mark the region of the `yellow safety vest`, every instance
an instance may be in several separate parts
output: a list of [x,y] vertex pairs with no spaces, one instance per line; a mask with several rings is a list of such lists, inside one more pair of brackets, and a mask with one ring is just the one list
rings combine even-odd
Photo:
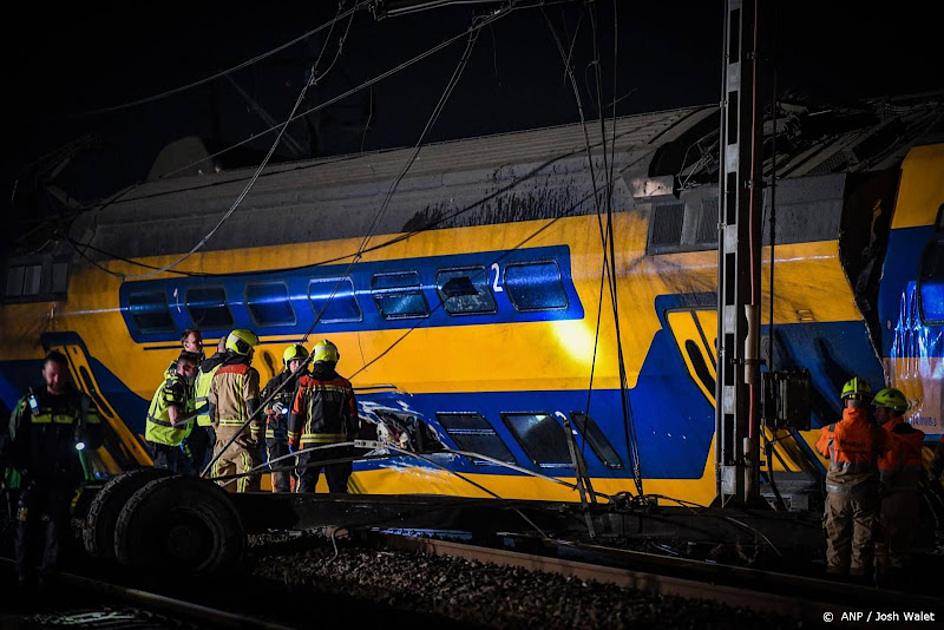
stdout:
[[[153,397],[149,408],[146,425],[145,440],[152,442],[172,446],[178,446],[191,433],[194,418],[191,414],[192,402],[192,392],[189,385],[178,374],[173,374],[157,389]],[[172,404],[179,406],[184,413],[190,415],[187,419],[174,425],[170,422],[169,408]],[[174,388],[183,384],[184,395],[182,400],[175,399]]]
[[223,363],[220,362],[207,373],[199,369],[195,383],[195,392],[194,405],[197,416],[197,426],[212,426],[212,419],[209,414],[208,396],[214,376]]

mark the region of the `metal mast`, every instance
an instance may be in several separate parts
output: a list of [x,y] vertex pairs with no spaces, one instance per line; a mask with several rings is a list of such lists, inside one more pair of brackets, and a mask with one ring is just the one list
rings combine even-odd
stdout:
[[719,198],[718,352],[716,396],[716,455],[720,504],[747,504],[759,497],[758,466],[760,384],[759,371],[761,215],[762,202],[758,153],[760,122],[757,91],[758,4],[756,0],[726,0],[726,7],[720,139]]

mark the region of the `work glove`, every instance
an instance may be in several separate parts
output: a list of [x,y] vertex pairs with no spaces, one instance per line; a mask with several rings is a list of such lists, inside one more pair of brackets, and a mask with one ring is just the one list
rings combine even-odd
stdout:
[[277,402],[271,407],[275,414],[276,415],[281,416],[287,414],[287,409],[285,405],[281,402]]

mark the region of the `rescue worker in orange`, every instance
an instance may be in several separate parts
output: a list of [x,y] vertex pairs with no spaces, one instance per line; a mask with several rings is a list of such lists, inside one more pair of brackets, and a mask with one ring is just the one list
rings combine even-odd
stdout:
[[[259,342],[258,337],[251,330],[235,329],[227,336],[226,347],[229,353],[213,376],[208,395],[209,415],[213,419],[217,438],[214,453],[213,476],[247,473],[261,464],[261,451],[264,444],[264,423],[261,414],[255,413],[259,406],[259,373],[251,364],[255,347]],[[223,482],[224,487],[241,492],[260,489],[260,475],[256,474],[251,476],[242,476],[233,481]],[[250,419],[248,430],[243,430]]]
[[854,377],[844,385],[841,396],[844,406],[842,420],[824,427],[815,447],[829,462],[826,480],[826,495],[824,521],[827,536],[826,545],[827,573],[836,576],[850,575],[855,581],[867,582],[871,577],[874,541],[873,530],[879,505],[878,495],[879,483],[877,466],[879,457],[886,449],[885,432],[870,421],[867,411],[872,389],[862,378]]
[[875,417],[885,432],[890,447],[879,460],[881,502],[876,537],[876,574],[880,584],[900,583],[909,564],[911,548],[919,518],[919,487],[922,471],[922,451],[925,434],[904,420],[903,414],[909,406],[902,391],[892,388],[885,388],[876,393],[872,403],[875,409]]
[[[289,420],[288,446],[296,450],[344,443],[352,440],[360,427],[354,391],[349,381],[338,375],[335,369],[340,357],[337,347],[331,341],[323,340],[313,348],[311,373],[300,377]],[[330,493],[347,493],[347,483],[352,471],[352,462],[318,465],[318,461],[352,457],[353,449],[349,446],[340,446],[332,448],[324,448],[302,453],[298,456],[298,476],[297,493],[314,492],[322,467],[325,472]]]

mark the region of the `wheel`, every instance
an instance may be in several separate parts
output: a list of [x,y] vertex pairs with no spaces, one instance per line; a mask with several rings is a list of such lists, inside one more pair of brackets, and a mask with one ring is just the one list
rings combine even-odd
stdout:
[[118,475],[107,482],[92,500],[85,519],[82,533],[85,550],[91,557],[106,559],[114,559],[115,526],[122,509],[134,493],[149,482],[172,475],[168,470],[154,468],[143,468]]
[[122,509],[115,528],[115,554],[119,562],[130,567],[181,574],[202,575],[214,574],[234,569],[241,563],[246,546],[246,534],[238,513],[225,492],[212,482],[188,477],[175,476],[152,481],[137,491]]

